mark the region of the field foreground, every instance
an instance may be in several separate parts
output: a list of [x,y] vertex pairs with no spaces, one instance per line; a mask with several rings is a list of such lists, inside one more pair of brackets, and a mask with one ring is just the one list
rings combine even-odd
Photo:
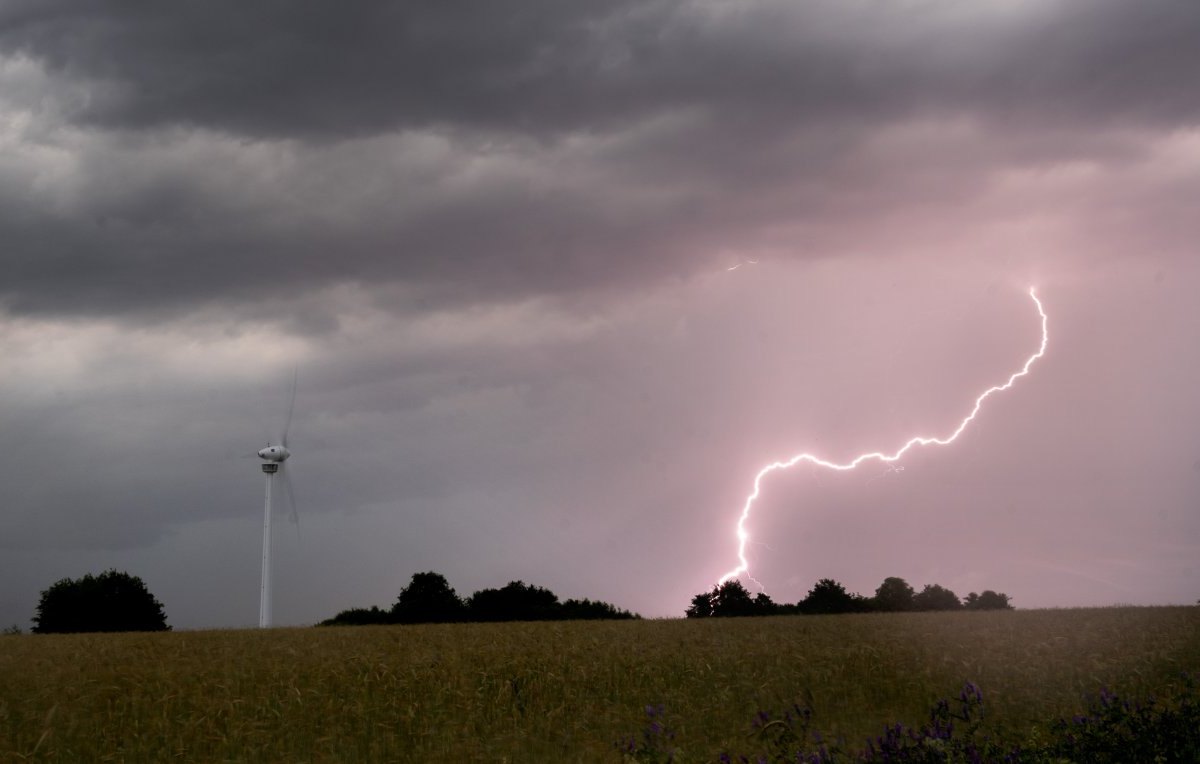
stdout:
[[744,751],[755,713],[802,703],[814,710],[813,727],[857,745],[890,722],[922,723],[936,699],[955,695],[967,680],[980,686],[991,721],[1021,737],[1057,718],[1072,716],[1104,687],[1134,696],[1163,691],[1177,683],[1181,672],[1200,672],[1200,607],[819,616],[655,621],[437,625],[129,634],[0,636],[0,760],[65,761],[621,761],[613,744],[645,727],[647,705],[662,705],[685,761],[712,761],[724,750]]

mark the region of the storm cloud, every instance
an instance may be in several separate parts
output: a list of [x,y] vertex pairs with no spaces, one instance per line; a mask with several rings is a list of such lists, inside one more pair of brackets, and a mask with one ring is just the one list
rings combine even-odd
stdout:
[[436,568],[463,591],[522,577],[570,596],[602,596],[652,615],[681,613],[687,598],[729,567],[731,520],[758,465],[797,451],[828,447],[838,456],[953,425],[977,392],[1018,368],[1034,339],[1024,288],[1039,284],[1057,330],[1048,358],[953,450],[918,454],[904,472],[848,477],[786,476],[759,512],[773,549],[755,548],[776,598],[798,599],[817,578],[832,575],[865,592],[889,574],[950,587],[1004,589],[1022,606],[1194,600],[1200,548],[1195,387],[1200,177],[1200,8],[1187,0],[1016,2],[787,2],[257,3],[91,4],[27,0],[0,9],[0,477],[3,483],[0,619],[27,619],[38,589],[101,564],[137,569],[183,625],[230,625],[251,621],[260,476],[247,454],[278,433],[291,369],[299,369],[295,462],[302,533],[280,536],[280,617],[297,623],[393,596],[412,571]]

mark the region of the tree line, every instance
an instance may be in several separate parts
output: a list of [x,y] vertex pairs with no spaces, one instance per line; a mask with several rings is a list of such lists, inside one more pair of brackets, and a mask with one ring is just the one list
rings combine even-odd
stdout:
[[430,571],[414,574],[389,610],[376,606],[346,610],[318,624],[322,626],[351,625],[483,622],[569,620],[636,619],[640,616],[605,602],[586,599],[568,599],[562,602],[551,590],[514,580],[503,587],[482,589],[465,598],[460,597],[441,574]]
[[[606,602],[583,599],[560,600],[552,591],[517,580],[497,589],[484,588],[463,599],[440,573],[415,573],[390,608],[351,608],[318,625],[410,624],[429,623],[619,619],[635,619],[641,617]],[[987,590],[979,594],[971,591],[964,600],[940,585],[928,584],[918,593],[902,578],[888,577],[870,597],[848,592],[840,582],[826,578],[818,581],[805,598],[794,604],[777,604],[765,592],[752,596],[738,580],[729,581],[694,596],[685,614],[690,618],[794,614],[1013,609],[1008,595]],[[162,603],[153,596],[140,578],[113,569],[97,575],[88,574],[78,579],[63,578],[42,592],[34,620],[34,633],[146,631],[169,631]],[[20,633],[15,626],[8,632]]]
[[1013,609],[1008,595],[990,590],[970,593],[962,600],[952,591],[937,584],[928,584],[918,593],[901,577],[887,577],[871,597],[848,592],[842,584],[830,578],[820,579],[803,599],[794,604],[775,603],[765,592],[753,595],[736,579],[714,586],[712,590],[695,595],[685,613],[688,618],[754,616],[796,614],[809,615],[845,613]]

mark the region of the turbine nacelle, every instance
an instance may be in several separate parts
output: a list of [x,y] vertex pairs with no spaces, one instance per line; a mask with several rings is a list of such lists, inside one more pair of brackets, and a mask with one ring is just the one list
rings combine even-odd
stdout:
[[282,470],[282,464],[292,455],[286,445],[294,406],[296,390],[296,375],[293,375],[293,383],[285,421],[279,445],[269,445],[257,451],[257,456],[262,460],[261,469],[266,477],[263,526],[262,571],[260,594],[259,627],[263,628],[271,626],[271,563],[270,558],[271,540],[272,486],[277,473],[282,480],[282,487],[288,496],[292,507],[293,518],[298,522],[289,471]]
[[269,462],[281,463],[290,457],[290,451],[282,445],[274,446],[269,445],[257,452],[258,457]]

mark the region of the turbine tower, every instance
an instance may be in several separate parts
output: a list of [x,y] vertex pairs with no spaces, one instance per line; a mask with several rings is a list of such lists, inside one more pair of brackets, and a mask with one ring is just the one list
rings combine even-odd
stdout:
[[265,476],[265,501],[264,505],[262,559],[260,598],[259,628],[268,628],[271,624],[271,530],[273,485],[276,474],[282,475],[294,508],[294,495],[290,488],[290,476],[286,470],[281,470],[283,463],[292,455],[286,445],[295,401],[296,381],[294,377],[286,420],[279,445],[268,445],[257,452],[257,456],[264,461],[260,466]]

